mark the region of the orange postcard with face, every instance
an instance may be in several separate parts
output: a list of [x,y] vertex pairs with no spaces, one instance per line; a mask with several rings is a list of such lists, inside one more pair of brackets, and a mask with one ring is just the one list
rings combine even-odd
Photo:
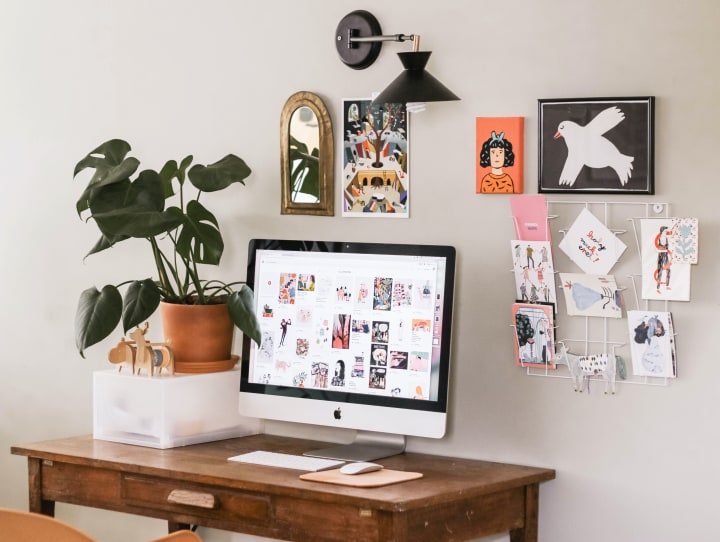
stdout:
[[524,117],[476,117],[476,193],[489,194],[523,194],[524,134]]

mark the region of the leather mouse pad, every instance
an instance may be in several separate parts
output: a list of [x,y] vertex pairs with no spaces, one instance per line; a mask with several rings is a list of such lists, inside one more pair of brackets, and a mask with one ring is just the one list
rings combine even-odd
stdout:
[[420,478],[424,475],[422,473],[414,472],[399,471],[388,469],[384,469],[367,473],[354,475],[340,473],[340,469],[333,469],[324,471],[307,473],[300,475],[300,479],[311,481],[329,483],[333,484],[357,487],[378,487]]

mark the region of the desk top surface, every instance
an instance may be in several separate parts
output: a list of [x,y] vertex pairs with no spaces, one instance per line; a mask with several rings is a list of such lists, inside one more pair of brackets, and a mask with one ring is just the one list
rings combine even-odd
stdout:
[[229,457],[254,450],[265,450],[296,454],[326,446],[323,442],[261,434],[169,449],[157,449],[92,439],[92,436],[81,436],[14,446],[10,449],[13,454],[40,459],[121,471],[126,474],[158,476],[175,480],[250,491],[269,492],[276,494],[312,496],[316,500],[331,502],[340,497],[366,502],[379,509],[404,510],[451,501],[459,495],[468,496],[489,494],[554,479],[555,471],[551,469],[413,453],[405,453],[382,459],[381,464],[391,469],[424,473],[421,479],[375,488],[357,488],[300,480],[300,471],[227,461]]

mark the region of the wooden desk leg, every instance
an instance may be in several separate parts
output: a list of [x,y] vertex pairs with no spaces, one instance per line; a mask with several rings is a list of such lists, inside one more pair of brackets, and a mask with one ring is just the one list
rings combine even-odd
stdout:
[[526,486],[525,497],[525,524],[523,528],[510,531],[510,542],[537,542],[538,538],[539,499],[539,484],[531,484]]
[[55,512],[55,501],[43,500],[42,487],[42,464],[40,459],[28,457],[28,478],[29,500],[29,511],[53,517]]

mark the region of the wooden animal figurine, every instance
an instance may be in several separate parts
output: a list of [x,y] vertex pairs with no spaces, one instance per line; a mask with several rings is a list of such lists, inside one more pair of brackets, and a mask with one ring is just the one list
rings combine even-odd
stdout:
[[135,349],[130,342],[123,337],[118,344],[109,351],[108,358],[109,361],[114,364],[119,364],[118,372],[121,372],[124,365],[128,364],[132,375],[134,373]]
[[[153,376],[156,372],[160,375],[165,368],[170,374],[174,374],[174,356],[167,343],[155,342],[149,342],[144,338],[150,325],[146,322],[143,328],[139,326],[129,334],[132,341],[128,341],[123,337],[118,344],[109,352],[108,359],[113,363],[130,364],[132,375],[139,374],[144,367],[148,376]],[[123,368],[121,364],[119,371]]]

